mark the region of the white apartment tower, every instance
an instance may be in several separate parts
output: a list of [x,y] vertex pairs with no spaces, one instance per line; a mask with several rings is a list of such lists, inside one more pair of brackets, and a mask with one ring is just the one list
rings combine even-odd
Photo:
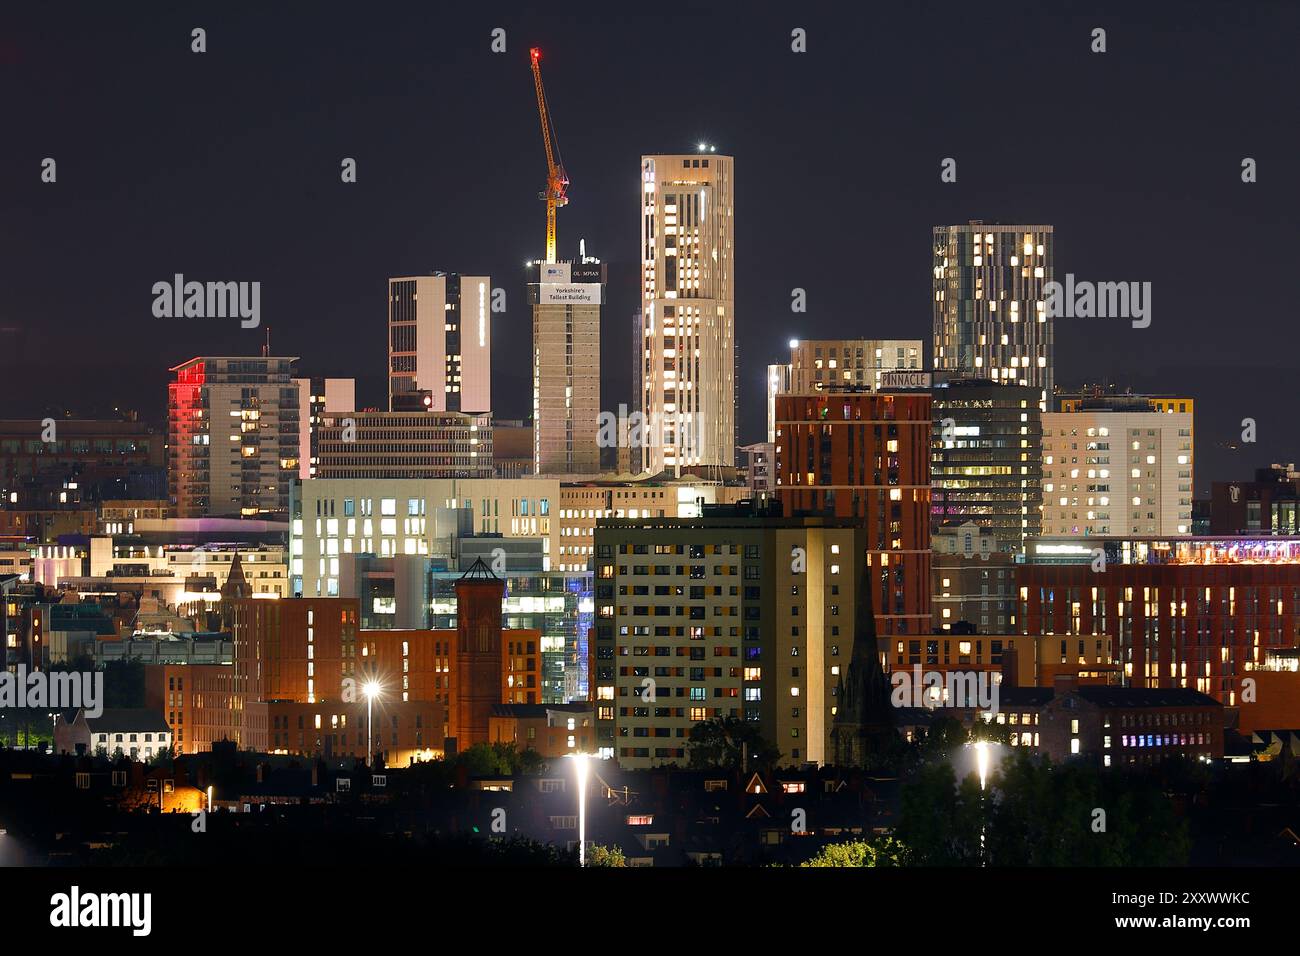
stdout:
[[1194,462],[1193,414],[1189,413],[1163,413],[1146,407],[1146,399],[1136,408],[1104,408],[1042,414],[1043,470],[1043,509],[1042,532],[1044,536],[1175,536],[1192,534],[1192,497]]
[[409,399],[413,393],[427,392],[432,401],[423,406],[431,411],[491,412],[491,318],[492,290],[490,277],[437,273],[430,275],[389,279],[388,298],[389,411],[410,410]]
[[666,471],[679,475],[684,467],[734,465],[736,452],[735,378],[733,158],[704,148],[693,154],[642,156],[641,164],[642,316],[641,382],[644,423],[641,450],[642,470],[655,474]]

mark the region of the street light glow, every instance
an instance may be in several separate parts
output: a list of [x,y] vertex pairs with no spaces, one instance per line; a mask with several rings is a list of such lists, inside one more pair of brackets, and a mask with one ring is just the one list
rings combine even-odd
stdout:
[[589,769],[588,764],[588,755],[584,753],[576,753],[568,755],[574,761],[578,788],[579,828],[579,867],[585,867],[585,827],[586,793]]

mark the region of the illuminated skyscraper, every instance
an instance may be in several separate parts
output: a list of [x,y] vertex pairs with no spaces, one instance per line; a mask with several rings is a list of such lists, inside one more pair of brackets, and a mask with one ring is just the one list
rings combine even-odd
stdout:
[[973,220],[966,225],[938,226],[933,229],[933,298],[934,370],[955,377],[987,378],[999,384],[1036,386],[1041,392],[1040,410],[1046,411],[1053,392],[1053,325],[1047,313],[1045,286],[1054,279],[1054,233],[1052,225],[995,225]]
[[195,357],[172,368],[169,396],[168,483],[177,518],[253,516],[288,513],[290,483],[299,470],[299,387],[292,377],[297,357]]
[[492,293],[490,277],[437,273],[424,276],[389,279],[388,332],[389,411],[401,410],[394,397],[413,392],[428,392],[431,398],[430,411],[491,412],[491,311]]
[[642,324],[642,410],[645,420],[641,459],[643,471],[680,473],[683,468],[704,465],[732,466],[736,455],[735,398],[733,158],[703,148],[696,154],[644,156],[641,161]]

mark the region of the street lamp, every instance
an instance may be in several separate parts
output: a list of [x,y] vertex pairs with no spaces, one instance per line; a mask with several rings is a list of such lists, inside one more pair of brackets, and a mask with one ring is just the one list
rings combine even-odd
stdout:
[[578,789],[579,849],[579,867],[585,867],[585,827],[586,793],[588,778],[588,755],[584,753],[575,753],[568,756],[575,761],[575,766]]
[[976,752],[977,764],[980,781],[981,791],[985,791],[988,774],[989,764],[989,746],[987,741],[976,741],[974,747]]
[[377,680],[369,680],[362,687],[363,693],[367,700],[367,766],[372,762],[373,754],[372,722],[373,706],[374,699],[380,695],[382,688]]

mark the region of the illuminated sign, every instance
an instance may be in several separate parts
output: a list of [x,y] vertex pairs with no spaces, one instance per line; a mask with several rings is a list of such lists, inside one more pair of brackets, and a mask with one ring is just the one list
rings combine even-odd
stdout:
[[539,291],[539,302],[545,304],[601,305],[602,286],[596,283],[567,284],[551,283],[541,283]]
[[880,388],[909,389],[929,389],[932,385],[932,376],[930,372],[911,370],[887,370],[880,373]]

